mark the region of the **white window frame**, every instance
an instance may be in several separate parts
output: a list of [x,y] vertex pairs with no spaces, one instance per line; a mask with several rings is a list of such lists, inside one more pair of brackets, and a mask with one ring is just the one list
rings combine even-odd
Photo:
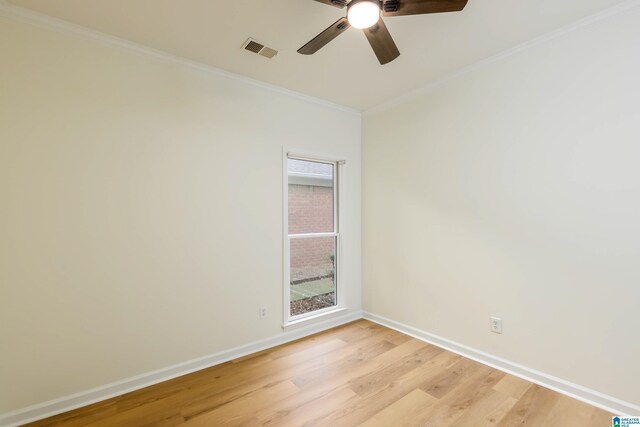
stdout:
[[[347,310],[344,299],[345,294],[343,276],[343,230],[345,173],[346,163],[341,156],[334,156],[287,149],[283,146],[283,267],[283,329],[287,329],[305,325],[339,314]],[[335,237],[336,241],[335,248],[335,271],[336,305],[307,313],[291,316],[290,311],[290,242],[291,236],[295,238],[330,237]],[[333,232],[289,235],[288,226],[288,196],[289,192],[288,185],[288,162],[290,158],[300,160],[334,164],[334,227]]]

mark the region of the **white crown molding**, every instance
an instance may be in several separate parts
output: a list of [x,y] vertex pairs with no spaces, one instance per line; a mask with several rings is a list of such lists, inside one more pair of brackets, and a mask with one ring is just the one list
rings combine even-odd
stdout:
[[358,116],[370,116],[384,111],[428,93],[449,81],[470,73],[487,65],[518,54],[585,27],[625,12],[640,5],[640,0],[628,0],[556,30],[550,32],[462,68],[448,74],[439,79],[395,97],[362,111],[301,93],[263,82],[184,58],[94,30],[18,6],[12,4],[7,0],[0,0],[0,16],[22,20],[48,27],[83,38],[175,63],[212,74],[224,77],[267,90],[279,93],[315,104]]
[[407,102],[429,93],[446,83],[452,80],[468,74],[474,71],[501,60],[521,53],[591,25],[618,15],[640,6],[640,0],[627,0],[617,5],[594,14],[573,23],[552,31],[523,43],[469,65],[442,77],[421,87],[412,90],[363,111],[363,116],[371,116]]
[[328,108],[355,115],[360,117],[362,111],[345,106],[257,80],[194,61],[137,43],[104,33],[66,21],[12,4],[6,0],[0,0],[0,16],[23,21],[35,24],[79,37],[88,40],[123,49],[184,66],[192,69],[244,83],[256,87],[288,96],[297,99]]
[[203,357],[164,368],[94,388],[8,413],[0,414],[0,426],[12,427],[35,421],[117,396],[155,384],[204,369],[247,355],[283,344],[339,326],[362,318],[362,311],[351,311],[338,316],[268,338],[255,341],[251,343]]
[[586,403],[613,413],[619,416],[637,416],[640,412],[640,406],[570,382],[519,364],[487,353],[456,342],[381,316],[367,312],[363,312],[363,317],[371,321],[447,350],[465,357],[555,391]]

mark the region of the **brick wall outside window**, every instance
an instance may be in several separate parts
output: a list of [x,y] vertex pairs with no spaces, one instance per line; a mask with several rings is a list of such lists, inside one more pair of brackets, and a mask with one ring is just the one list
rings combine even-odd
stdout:
[[[333,188],[318,186],[290,184],[288,188],[289,208],[289,234],[297,234],[327,232],[333,232]],[[333,271],[333,265],[330,256],[335,254],[334,243],[336,238],[330,237],[296,239],[290,239],[290,253],[291,281],[295,281],[330,275]]]

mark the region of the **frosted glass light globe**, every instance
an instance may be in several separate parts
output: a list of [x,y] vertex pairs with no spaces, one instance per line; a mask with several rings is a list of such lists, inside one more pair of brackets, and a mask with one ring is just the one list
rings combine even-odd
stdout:
[[368,1],[360,1],[349,7],[347,15],[348,20],[351,26],[358,29],[363,29],[371,27],[379,20],[380,14],[380,8],[377,1]]

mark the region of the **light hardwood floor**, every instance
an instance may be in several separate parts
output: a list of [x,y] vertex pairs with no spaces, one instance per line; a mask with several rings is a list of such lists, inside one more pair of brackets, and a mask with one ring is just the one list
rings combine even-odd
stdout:
[[31,425],[96,426],[255,426],[262,425],[285,426],[399,426],[408,425],[440,427],[445,426],[561,426],[566,427],[611,426],[611,414],[541,387],[365,320],[361,320],[338,328],[105,401],[37,422]]

